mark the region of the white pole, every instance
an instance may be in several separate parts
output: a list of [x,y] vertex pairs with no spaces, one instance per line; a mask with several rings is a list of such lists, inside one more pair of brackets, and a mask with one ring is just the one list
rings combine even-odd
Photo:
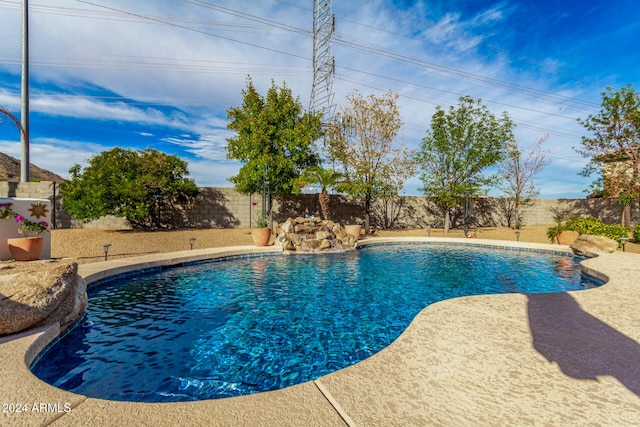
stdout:
[[24,131],[21,135],[21,182],[30,182],[30,172],[29,167],[30,163],[29,154],[29,47],[28,14],[28,0],[23,0],[22,5],[22,69],[21,92],[21,100],[22,104],[21,115],[21,123]]

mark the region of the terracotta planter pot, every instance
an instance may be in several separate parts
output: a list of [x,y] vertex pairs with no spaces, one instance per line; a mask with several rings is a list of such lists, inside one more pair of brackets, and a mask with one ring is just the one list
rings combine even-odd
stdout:
[[355,237],[356,241],[359,240],[361,233],[361,225],[345,225],[344,227],[347,234],[351,235]]
[[566,230],[556,234],[556,239],[559,245],[571,245],[580,235],[580,233],[576,231],[570,230]]
[[7,240],[9,251],[16,261],[30,261],[38,259],[43,246],[44,241],[43,237],[27,237],[23,238],[11,238]]
[[271,228],[251,228],[251,233],[253,241],[256,246],[268,246],[271,235]]

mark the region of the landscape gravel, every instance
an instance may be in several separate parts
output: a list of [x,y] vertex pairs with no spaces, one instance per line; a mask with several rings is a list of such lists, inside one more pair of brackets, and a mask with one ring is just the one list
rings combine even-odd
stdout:
[[[194,249],[233,246],[253,245],[250,229],[242,228],[232,229],[190,229],[170,231],[144,232],[129,230],[64,229],[51,231],[51,260],[25,262],[7,261],[0,261],[0,275],[12,274],[37,269],[39,264],[70,258],[76,260],[79,264],[97,262],[104,260],[104,251],[103,244],[110,244],[108,255],[110,259],[114,259],[160,253],[189,250],[189,238],[195,238]],[[427,236],[436,237],[464,237],[464,231],[455,228],[446,235],[442,229],[413,229],[411,230],[377,230],[373,237]],[[517,241],[515,230],[507,227],[487,227],[489,228],[472,229],[478,239],[491,239]],[[519,239],[524,242],[549,243],[546,234],[548,226],[530,226],[521,228]],[[629,243],[626,251],[640,252],[640,245]]]

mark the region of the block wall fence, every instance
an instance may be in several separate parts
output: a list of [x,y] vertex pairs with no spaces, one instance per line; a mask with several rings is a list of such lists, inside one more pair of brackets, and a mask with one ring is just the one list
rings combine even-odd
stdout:
[[[260,194],[249,196],[242,195],[231,188],[208,188],[200,188],[200,194],[193,208],[188,210],[176,209],[172,212],[160,212],[178,228],[251,228],[260,213],[262,203]],[[429,226],[436,228],[443,227],[443,216],[435,204],[423,196],[401,196],[386,200],[375,200],[370,224],[376,228],[425,228]],[[535,199],[533,204],[522,210],[522,222],[525,226],[554,225],[556,216],[595,216],[609,223],[620,223],[621,207],[613,201],[601,199]],[[124,219],[108,216],[86,223],[74,219],[62,209],[59,184],[44,181],[24,183],[0,182],[0,197],[49,199],[53,208],[51,221],[56,228],[129,229],[129,225]],[[481,198],[471,201],[468,223],[473,227],[507,226],[507,211],[503,198]],[[318,198],[316,194],[273,198],[273,221],[282,222],[289,216],[320,215]],[[331,195],[331,208],[333,219],[344,224],[360,223],[364,220],[363,204],[351,196]],[[452,211],[453,227],[462,227],[464,223],[464,208],[460,207]],[[640,223],[640,207],[634,202],[631,213],[631,224]]]

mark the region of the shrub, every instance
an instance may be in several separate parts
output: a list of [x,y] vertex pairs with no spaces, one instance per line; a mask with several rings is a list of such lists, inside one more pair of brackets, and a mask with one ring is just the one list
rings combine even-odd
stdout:
[[136,229],[150,230],[174,227],[173,218],[195,205],[198,190],[192,179],[187,178],[188,172],[187,163],[176,156],[163,153],[154,149],[138,150],[115,148],[90,157],[84,170],[78,163],[70,169],[71,180],[66,181],[62,187],[63,208],[76,219],[88,221],[108,215],[124,218]]
[[256,228],[267,228],[268,226],[268,218],[266,215],[262,215],[256,219]]
[[557,220],[557,224],[553,227],[550,227],[547,232],[547,236],[551,243],[555,243],[556,235],[562,231],[566,230],[568,229],[564,226],[566,225],[561,222],[561,220]]
[[636,242],[640,242],[640,223],[637,223],[633,232],[633,236]]
[[564,222],[560,222],[555,226],[548,230],[547,235],[553,243],[556,234],[565,230],[572,230],[577,231],[581,234],[595,235],[604,236],[616,241],[619,242],[621,237],[629,237],[629,228],[618,224],[607,224],[594,217],[569,217]]

